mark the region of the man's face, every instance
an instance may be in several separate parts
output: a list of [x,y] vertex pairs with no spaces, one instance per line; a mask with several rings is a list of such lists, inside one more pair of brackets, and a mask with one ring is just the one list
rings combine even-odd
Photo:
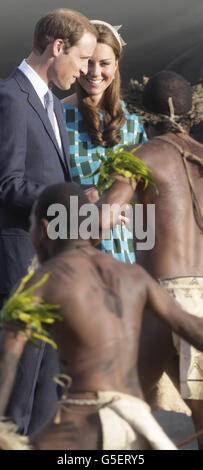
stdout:
[[[96,38],[93,34],[86,32],[77,44],[69,49],[68,53],[64,53],[64,46],[62,43],[60,48],[56,49],[56,54],[54,58],[50,73],[49,81],[53,83],[61,89],[66,90],[70,88],[71,86],[81,74],[86,74],[88,69],[88,61],[92,54],[96,45]],[[56,41],[56,47],[57,45],[57,39]]]

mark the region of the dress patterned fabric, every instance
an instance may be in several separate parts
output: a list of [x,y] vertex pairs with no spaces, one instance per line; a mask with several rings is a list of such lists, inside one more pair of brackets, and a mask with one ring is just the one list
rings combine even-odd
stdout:
[[[106,156],[106,148],[101,146],[95,146],[92,141],[86,130],[83,117],[77,106],[75,106],[63,103],[66,123],[69,139],[70,162],[73,180],[76,183],[89,186],[97,184],[98,174],[94,178],[89,175],[99,167],[100,163],[99,156]],[[110,233],[110,238],[101,241],[101,243],[96,247],[110,254],[118,260],[131,263],[135,263],[135,253],[133,243],[133,234],[124,226],[116,224]],[[144,129],[136,114],[129,114],[123,101],[122,105],[125,112],[126,120],[120,132],[121,138],[119,145],[126,144],[124,145],[137,144],[147,140]]]

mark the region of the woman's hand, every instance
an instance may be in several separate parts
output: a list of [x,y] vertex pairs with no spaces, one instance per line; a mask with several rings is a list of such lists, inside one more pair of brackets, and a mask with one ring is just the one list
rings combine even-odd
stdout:
[[94,186],[92,187],[84,190],[84,191],[90,203],[95,204],[96,204],[99,199],[99,195],[97,190]]

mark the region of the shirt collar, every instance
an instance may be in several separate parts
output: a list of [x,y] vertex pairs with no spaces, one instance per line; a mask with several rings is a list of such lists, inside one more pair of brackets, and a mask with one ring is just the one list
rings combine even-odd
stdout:
[[24,73],[29,80],[33,86],[37,94],[43,103],[44,105],[44,96],[47,92],[49,88],[48,87],[46,83],[44,81],[32,67],[27,63],[25,59],[21,62],[21,63],[18,68],[20,69],[22,73]]

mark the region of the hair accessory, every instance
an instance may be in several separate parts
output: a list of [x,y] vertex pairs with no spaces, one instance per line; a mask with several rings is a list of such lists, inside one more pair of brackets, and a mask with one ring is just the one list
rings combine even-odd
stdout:
[[103,25],[110,29],[113,34],[116,38],[121,48],[127,44],[122,38],[118,32],[122,25],[117,26],[113,26],[110,24],[106,22],[99,20],[90,20],[91,23],[95,25]]

